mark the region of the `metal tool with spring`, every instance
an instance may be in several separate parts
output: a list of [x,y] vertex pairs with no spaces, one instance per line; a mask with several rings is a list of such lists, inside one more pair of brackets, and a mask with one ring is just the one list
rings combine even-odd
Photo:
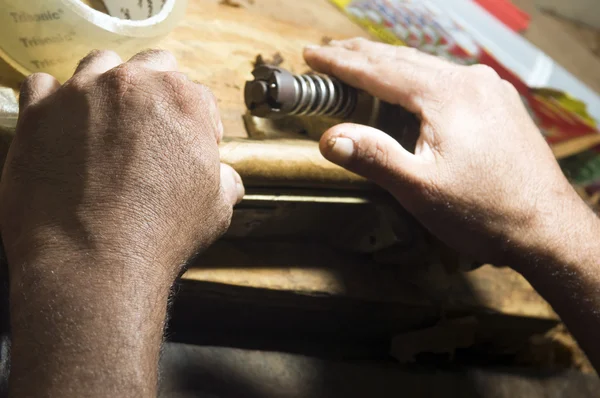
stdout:
[[295,75],[284,69],[278,67],[262,65],[255,68],[252,73],[255,79],[245,83],[245,103],[251,114],[260,117],[273,118],[285,116],[326,116],[343,119],[349,116],[355,109],[357,102],[357,90],[332,77],[324,75],[310,74]]
[[310,74],[295,75],[282,68],[262,64],[252,71],[255,80],[245,82],[245,104],[251,115],[262,118],[276,119],[288,116],[320,116],[332,120],[346,121],[363,124],[381,129],[397,140],[409,151],[414,151],[419,134],[420,122],[415,115],[396,105],[381,101],[364,91],[348,86],[335,78],[326,75]]

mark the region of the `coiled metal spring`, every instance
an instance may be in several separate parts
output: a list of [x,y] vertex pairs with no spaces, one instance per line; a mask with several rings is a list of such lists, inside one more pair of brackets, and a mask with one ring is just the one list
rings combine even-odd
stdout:
[[336,79],[327,76],[312,74],[303,74],[301,75],[293,75],[294,79],[294,84],[297,95],[297,101],[288,113],[289,115],[322,116],[327,116],[339,118],[345,118],[353,111],[356,105],[357,98],[357,94],[356,90],[342,83]]

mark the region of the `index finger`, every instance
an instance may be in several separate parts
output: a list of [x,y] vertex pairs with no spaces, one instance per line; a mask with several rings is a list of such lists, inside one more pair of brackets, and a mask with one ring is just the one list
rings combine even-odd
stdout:
[[307,47],[304,52],[304,57],[308,65],[314,70],[334,76],[352,86],[363,90],[376,97],[390,103],[397,104],[414,113],[421,114],[425,103],[434,97],[439,88],[439,71],[454,65],[410,48],[387,45],[361,40],[359,46],[354,45],[357,40],[345,42],[353,45],[344,45],[344,42],[322,47],[314,46]]

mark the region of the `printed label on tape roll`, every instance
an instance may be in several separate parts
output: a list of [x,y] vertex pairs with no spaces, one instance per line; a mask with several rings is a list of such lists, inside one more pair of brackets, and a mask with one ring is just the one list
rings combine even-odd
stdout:
[[0,56],[22,73],[46,72],[63,81],[69,78],[79,60],[93,49],[108,49],[116,51],[124,58],[128,58],[136,52],[149,47],[160,38],[169,33],[184,16],[187,0],[105,0],[106,7],[111,15],[95,10],[78,0],[0,0]]
[[165,4],[167,0],[104,0],[104,3],[110,15],[116,17],[129,20],[141,20],[149,18],[159,13],[162,8]]

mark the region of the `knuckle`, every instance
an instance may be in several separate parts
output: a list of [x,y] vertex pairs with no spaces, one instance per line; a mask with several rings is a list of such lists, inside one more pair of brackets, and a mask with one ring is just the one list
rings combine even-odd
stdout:
[[175,61],[176,59],[174,55],[169,51],[161,49],[147,49],[143,51],[142,51],[135,55],[136,58],[146,59],[153,58],[160,58],[167,59],[170,61]]
[[122,100],[132,87],[133,85],[134,87],[144,72],[139,66],[124,63],[108,71],[101,75],[98,81],[104,88],[113,94],[110,98],[114,101]]
[[497,92],[497,85],[501,80],[496,71],[492,68],[486,65],[476,65],[468,66],[461,70],[460,77],[456,79],[456,83],[460,85],[454,89],[462,93],[461,97],[462,101],[468,101],[471,103],[477,103],[482,104],[494,97]]
[[486,81],[493,81],[500,78],[499,77],[498,73],[491,67],[487,65],[481,64],[472,65],[467,67],[471,76],[473,76]]
[[388,56],[384,54],[370,54],[367,56],[367,60],[369,64],[376,67],[381,65],[389,61],[389,56]]
[[206,87],[195,83],[189,80],[187,76],[183,73],[177,72],[161,72],[163,86],[167,87],[165,94],[177,107],[184,114],[192,115],[198,112],[205,111],[213,106],[211,102],[216,102],[215,98],[211,91]]
[[420,55],[421,53],[417,48],[406,46],[394,46],[392,47],[393,51],[393,54],[395,58],[405,58],[410,59],[415,58],[415,57]]
[[115,51],[109,50],[101,50],[95,49],[90,52],[86,57],[87,59],[96,58],[108,58],[119,57],[118,55]]
[[142,72],[142,68],[136,65],[126,63],[119,66],[115,68],[108,72],[111,76],[117,80],[129,81],[133,79],[137,75]]
[[520,95],[514,85],[506,80],[502,79],[501,82],[504,88],[507,93],[514,96],[518,96]]
[[74,76],[66,82],[64,86],[65,91],[70,95],[74,95],[83,94],[88,91],[87,83],[85,80],[76,76]]
[[20,90],[20,95],[19,102],[20,106],[24,109],[29,107],[31,97],[40,90],[42,90],[46,87],[53,85],[60,86],[60,85],[53,76],[45,73],[35,73],[25,78],[21,85]]
[[136,65],[129,64],[125,63],[118,66],[112,69],[105,73],[105,76],[110,83],[118,87],[125,85],[129,85],[135,82],[135,81],[142,72],[143,74],[142,68]]
[[119,55],[115,52],[111,50],[99,50],[95,49],[88,53],[85,57],[80,60],[76,70],[76,73],[82,70],[86,66],[91,63],[98,60],[103,59],[116,59],[120,60]]
[[54,79],[52,76],[46,73],[38,72],[39,73],[34,73],[26,77],[23,82],[21,86],[21,91],[30,87],[33,87],[41,82],[41,81],[49,79]]
[[165,71],[176,71],[178,67],[176,58],[172,53],[166,50],[156,49],[148,49],[133,56],[127,63],[135,63],[144,65],[153,69],[159,69]]
[[184,88],[189,82],[189,81],[186,75],[180,72],[169,71],[171,72],[163,72],[161,75],[162,81],[173,90],[176,92],[178,92]]
[[359,52],[365,50],[369,45],[370,41],[366,39],[361,37],[359,37],[355,38],[349,39],[344,42],[344,47],[349,50],[351,51],[355,51]]

